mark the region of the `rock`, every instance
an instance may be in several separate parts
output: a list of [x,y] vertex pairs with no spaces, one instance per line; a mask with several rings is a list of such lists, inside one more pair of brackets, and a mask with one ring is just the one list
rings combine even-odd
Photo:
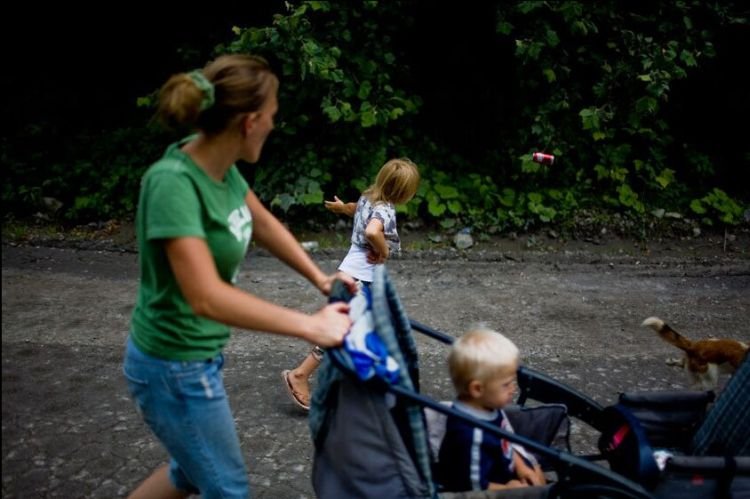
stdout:
[[63,203],[55,198],[51,197],[42,197],[42,201],[45,208],[49,214],[54,214],[59,211],[63,204]]
[[474,241],[470,234],[470,228],[465,228],[455,234],[453,241],[456,248],[461,249],[466,249],[474,245]]

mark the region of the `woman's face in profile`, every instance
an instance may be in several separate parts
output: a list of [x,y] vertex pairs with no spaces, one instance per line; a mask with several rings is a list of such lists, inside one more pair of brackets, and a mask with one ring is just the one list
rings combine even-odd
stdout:
[[263,146],[269,134],[274,128],[274,117],[278,110],[277,89],[273,89],[263,106],[256,112],[249,114],[244,123],[245,131],[245,153],[241,158],[250,163],[255,163],[259,160]]

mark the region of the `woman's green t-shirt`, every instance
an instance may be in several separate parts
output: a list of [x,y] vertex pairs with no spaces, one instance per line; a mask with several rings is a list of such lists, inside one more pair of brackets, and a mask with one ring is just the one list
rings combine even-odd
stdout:
[[141,350],[156,357],[174,360],[195,360],[211,358],[219,353],[229,339],[230,328],[224,324],[196,315],[183,296],[170,266],[165,250],[165,240],[182,237],[197,237],[206,240],[220,277],[228,283],[235,283],[252,235],[252,216],[245,201],[249,187],[235,165],[230,168],[222,182],[212,179],[180,149],[184,141],[170,146],[162,158],[150,167],[142,179],[136,222],[136,232],[139,250],[140,280],[136,305],[132,317],[132,339]]

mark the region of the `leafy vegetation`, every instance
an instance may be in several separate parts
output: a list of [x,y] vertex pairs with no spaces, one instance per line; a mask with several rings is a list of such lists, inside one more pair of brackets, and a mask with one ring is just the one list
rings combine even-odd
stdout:
[[[471,225],[483,234],[524,230],[547,225],[563,227],[583,210],[597,210],[645,221],[656,210],[684,213],[709,226],[740,224],[750,201],[747,188],[727,192],[715,179],[728,174],[707,152],[675,135],[674,110],[670,113],[670,96],[677,81],[689,79],[706,61],[717,56],[714,39],[719,31],[737,23],[747,25],[734,2],[713,3],[696,0],[623,3],[609,0],[599,2],[559,1],[494,2],[493,47],[468,48],[483,52],[485,70],[501,66],[507,85],[493,92],[509,101],[504,121],[491,130],[493,137],[481,153],[469,154],[454,149],[425,127],[425,83],[413,65],[420,55],[412,42],[430,6],[415,0],[396,0],[389,2],[359,1],[344,6],[320,0],[291,4],[267,26],[234,27],[232,38],[215,48],[215,53],[250,52],[266,56],[276,67],[282,81],[276,132],[270,136],[261,164],[244,169],[259,196],[290,220],[315,219],[323,215],[322,201],[335,195],[352,200],[368,185],[381,165],[392,156],[409,156],[419,165],[424,179],[414,200],[400,210],[404,219],[416,219],[448,231]],[[2,196],[6,214],[36,211],[49,196],[63,201],[62,218],[75,222],[133,216],[140,176],[171,137],[150,127],[83,133],[64,143],[40,128],[25,130],[0,144],[6,175]],[[477,83],[462,75],[449,75],[458,86],[443,100],[460,107],[462,95],[478,92]],[[535,149],[556,155],[556,163],[549,167],[531,161]],[[442,128],[461,128],[463,123],[446,120]],[[153,98],[145,95],[140,104],[150,104]],[[453,69],[446,59],[444,72]]]
[[[665,205],[674,209],[684,209],[691,190],[681,179],[690,167],[700,186],[710,181],[715,172],[709,158],[699,152],[682,149],[672,133],[664,112],[674,82],[683,79],[704,60],[715,56],[712,33],[721,26],[747,20],[731,18],[729,6],[695,1],[660,2],[632,5],[626,12],[611,2],[584,3],[575,1],[557,2],[526,1],[499,7],[497,32],[515,38],[517,58],[521,61],[518,78],[523,94],[522,121],[531,126],[521,127],[513,142],[517,144],[554,144],[551,152],[565,159],[554,172],[556,184],[574,197],[536,196],[535,205],[547,204],[564,212],[572,207],[570,202],[590,204],[602,202],[613,209],[643,215],[648,207]],[[734,203],[712,203],[726,223],[738,223]],[[519,156],[522,172],[535,175],[537,168],[529,168],[528,157]]]

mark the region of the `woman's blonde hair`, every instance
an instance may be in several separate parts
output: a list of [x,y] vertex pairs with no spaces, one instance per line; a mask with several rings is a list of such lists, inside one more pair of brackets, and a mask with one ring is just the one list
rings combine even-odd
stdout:
[[517,370],[519,359],[519,350],[513,342],[503,335],[493,330],[482,328],[477,328],[466,333],[454,342],[448,357],[448,364],[451,378],[458,396],[467,395],[469,383],[474,380],[485,382],[495,377],[513,373]]
[[375,183],[370,186],[364,193],[371,203],[384,202],[396,205],[408,202],[416,193],[420,180],[420,175],[417,167],[412,161],[407,158],[396,158],[388,161],[381,168],[376,178]]
[[194,126],[208,134],[220,132],[236,124],[243,114],[259,110],[270,96],[278,89],[278,80],[272,71],[267,61],[261,57],[241,54],[222,55],[209,63],[200,71],[172,75],[160,90],[157,117],[168,127]]

